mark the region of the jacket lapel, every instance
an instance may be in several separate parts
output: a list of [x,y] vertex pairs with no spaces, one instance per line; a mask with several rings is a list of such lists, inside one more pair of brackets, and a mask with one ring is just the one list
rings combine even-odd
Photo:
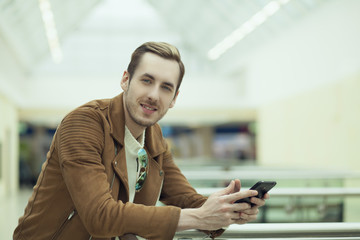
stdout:
[[110,133],[114,140],[115,146],[119,150],[117,154],[113,163],[113,169],[116,174],[120,179],[125,190],[125,194],[120,188],[121,199],[126,203],[129,199],[128,176],[127,170],[125,149],[124,146],[125,122],[125,116],[123,106],[123,93],[122,93],[112,99],[111,99],[109,108],[108,113],[108,119],[110,127]]
[[125,155],[125,148],[121,148],[115,159],[115,164],[113,164],[113,167],[116,174],[120,179],[120,180],[123,184],[123,186],[125,189],[126,194],[123,195],[123,193],[120,189],[121,198],[124,202],[128,202],[129,200],[129,194],[128,177],[126,160]]

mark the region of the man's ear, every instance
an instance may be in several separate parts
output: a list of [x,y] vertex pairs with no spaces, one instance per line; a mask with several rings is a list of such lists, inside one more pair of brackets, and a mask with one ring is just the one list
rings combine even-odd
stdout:
[[174,106],[176,102],[177,96],[178,98],[179,91],[180,90],[178,90],[175,95],[171,103],[170,104],[169,108],[175,107]]
[[125,93],[128,89],[130,78],[130,74],[126,71],[124,71],[121,81],[121,88],[122,88]]

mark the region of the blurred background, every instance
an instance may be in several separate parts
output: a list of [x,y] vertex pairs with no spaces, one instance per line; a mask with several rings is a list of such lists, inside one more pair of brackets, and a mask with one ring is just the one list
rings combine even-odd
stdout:
[[1,239],[9,239],[23,211],[41,168],[57,126],[63,117],[74,108],[93,99],[112,98],[121,92],[120,80],[135,48],[147,41],[165,41],[177,46],[181,52],[186,71],[176,106],[159,122],[171,147],[176,161],[192,184],[205,194],[225,185],[233,178],[240,178],[246,189],[258,180],[276,180],[278,184],[271,200],[262,211],[259,222],[360,222],[359,190],[360,172],[360,0],[157,0],[37,0],[0,0],[0,221]]

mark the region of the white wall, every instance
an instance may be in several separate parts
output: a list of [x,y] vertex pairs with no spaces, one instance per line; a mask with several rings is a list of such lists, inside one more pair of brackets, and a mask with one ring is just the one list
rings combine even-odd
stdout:
[[6,42],[2,39],[0,34],[0,112],[0,128],[1,158],[0,169],[1,173],[0,184],[0,194],[11,194],[17,191],[19,180],[19,175],[18,171],[19,167],[18,152],[19,147],[18,145],[19,141],[18,124],[18,112],[17,105],[22,102],[22,98],[20,81],[23,79],[24,74],[16,59],[6,46]]
[[1,158],[1,163],[0,169],[1,173],[0,184],[0,195],[5,194],[12,194],[16,192],[18,188],[19,182],[19,165],[18,154],[19,144],[18,121],[17,110],[14,104],[13,104],[5,98],[0,95],[0,110],[1,114],[0,121],[0,128]]
[[21,104],[24,100],[23,95],[25,89],[24,82],[25,77],[25,73],[19,61],[14,57],[14,53],[9,49],[11,49],[8,45],[5,39],[3,39],[0,31],[0,95],[12,100],[17,104]]
[[346,78],[342,80],[305,93],[266,105],[261,108],[258,115],[259,127],[259,154],[261,163],[264,165],[308,167],[313,168],[324,169],[355,170],[360,171],[360,153],[359,149],[360,137],[360,75],[356,75],[350,78]]

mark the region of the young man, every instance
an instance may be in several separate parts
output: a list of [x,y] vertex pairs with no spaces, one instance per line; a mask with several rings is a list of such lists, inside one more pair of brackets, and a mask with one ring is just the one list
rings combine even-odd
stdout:
[[[176,231],[191,229],[201,229],[215,236],[222,233],[221,228],[235,223],[242,224],[255,219],[258,212],[258,207],[264,205],[264,199],[251,198],[255,206],[251,208],[247,203],[233,204],[236,200],[246,197],[256,196],[257,192],[248,190],[240,192],[240,180],[232,180],[228,187],[206,198],[196,193],[175,164],[157,123],[175,103],[179,93],[179,89],[184,73],[184,67],[177,49],[172,45],[165,43],[148,42],[136,49],[132,56],[131,61],[121,80],[122,93],[112,99],[92,101],[74,110],[63,119],[57,130],[33,193],[14,233],[14,240],[71,239],[77,240],[100,239],[114,239],[117,235],[122,239],[134,239],[136,235],[148,239],[172,239]],[[154,206],[158,200],[168,206]]]

